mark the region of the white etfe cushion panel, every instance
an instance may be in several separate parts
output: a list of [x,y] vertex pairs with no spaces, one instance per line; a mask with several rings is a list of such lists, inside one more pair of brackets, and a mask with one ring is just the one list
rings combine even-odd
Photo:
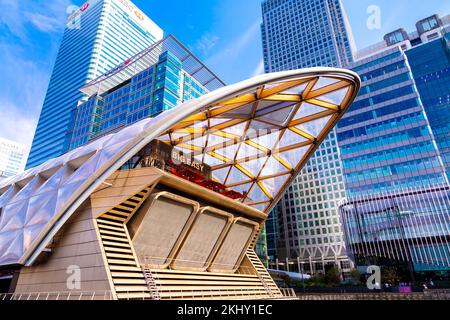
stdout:
[[[253,128],[266,131],[275,127],[290,126],[281,139],[280,143],[289,146],[280,148],[279,154],[264,157],[264,167],[261,180],[253,184],[250,171],[258,166],[252,163],[233,164],[220,170],[215,170],[213,175],[216,180],[223,180],[231,190],[247,193],[245,203],[267,213],[277,201],[287,185],[292,181],[301,169],[300,165],[317,147],[316,137],[324,137],[356,96],[360,86],[360,78],[352,71],[330,68],[313,68],[260,75],[254,78],[213,91],[197,99],[186,102],[153,118],[146,119],[123,129],[119,132],[102,137],[88,144],[42,164],[0,184],[0,265],[15,264],[29,265],[33,262],[80,205],[108,178],[147,144],[186,122],[190,117],[200,114],[212,114],[212,118],[192,127],[210,126],[223,120],[224,115],[229,118],[225,121],[241,121],[243,114],[251,108],[239,103],[239,109],[223,114],[220,103],[248,96],[257,96],[271,103],[257,101],[265,111],[255,114],[258,119],[248,120]],[[242,149],[250,152],[254,138],[249,136],[250,141],[239,142],[240,146],[232,144],[225,150],[217,150],[217,154],[212,154],[218,159],[224,159],[220,154],[229,155]],[[330,91],[337,91],[340,85],[320,78],[334,79],[349,87],[345,103],[337,105],[341,97],[336,94],[331,95]],[[307,103],[319,105],[327,110],[311,115],[316,110],[305,103],[303,112],[300,103],[303,90],[310,90],[310,99]],[[239,124],[223,130],[228,134],[239,135],[245,124]],[[288,149],[296,142],[308,144],[308,149],[298,152]],[[286,92],[269,96],[272,88],[286,87]],[[304,80],[310,83],[305,89],[300,85],[294,88],[290,84]],[[298,101],[296,106],[281,100],[273,104],[279,98]],[[205,163],[213,160],[209,154],[203,156]],[[261,140],[260,145],[270,147],[270,143]],[[192,149],[200,148],[193,144]],[[214,136],[211,141],[218,142]],[[296,157],[298,153],[304,158]]]

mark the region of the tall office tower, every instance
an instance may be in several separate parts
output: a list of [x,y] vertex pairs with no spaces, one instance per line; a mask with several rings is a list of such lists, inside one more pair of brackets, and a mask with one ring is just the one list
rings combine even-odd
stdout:
[[164,32],[134,5],[129,0],[90,0],[68,18],[67,25],[64,32],[40,116],[27,164],[27,168],[36,166],[51,158],[61,155],[68,149],[75,116],[75,112],[79,101],[83,98],[80,87],[161,39]]
[[[265,225],[266,232],[266,236],[265,241],[266,241],[268,264],[270,268],[276,267],[276,261],[278,258],[278,245],[280,242],[280,233],[284,230],[278,223],[278,219],[282,219],[282,211],[281,202],[278,202],[274,208],[271,211]],[[260,239],[261,242],[265,239]]]
[[184,46],[173,36],[169,35],[138,54],[123,64],[113,69],[82,87],[81,91],[89,97],[87,101],[79,105],[69,149],[73,149],[101,136],[114,132],[148,117],[154,117],[167,110],[171,109],[177,105],[188,100],[199,97],[224,85],[224,83],[202,63]]
[[[420,30],[409,34],[402,29],[387,34],[383,42],[360,51],[357,55],[358,60],[348,66],[360,75],[363,85],[359,95],[348,112],[338,124],[337,135],[343,161],[347,192],[350,197],[363,194],[399,190],[404,187],[413,187],[440,184],[447,182],[441,155],[449,153],[448,111],[450,111],[449,60],[449,47],[445,40],[450,34],[438,17],[432,16],[436,23],[435,27],[425,33]],[[426,50],[428,54],[422,54]]]
[[337,127],[338,139],[343,161],[346,186],[349,198],[340,208],[346,230],[347,245],[358,264],[377,263],[389,261],[404,265],[414,271],[450,270],[450,251],[448,222],[450,218],[450,187],[448,179],[450,148],[450,15],[443,19],[435,15],[417,22],[417,31],[408,34],[404,29],[395,30],[384,37],[384,41],[358,53],[356,61],[348,67],[360,74],[363,84],[359,95]]
[[441,19],[435,15],[422,20],[417,23],[417,33],[422,44],[413,47],[405,52],[407,56],[428,118],[445,166],[448,179],[450,179],[450,15]]
[[26,149],[25,145],[6,139],[0,137],[0,181],[17,174],[24,170],[24,160]]
[[[350,261],[346,255],[341,227],[338,217],[337,203],[345,197],[345,189],[339,152],[334,131],[332,132],[311,158],[309,162],[281,200],[278,217],[272,214],[267,223],[274,226],[270,219],[277,219],[279,227],[277,231],[272,229],[270,239],[277,239],[277,251],[273,247],[269,252],[277,252],[279,263],[292,263],[292,269],[304,265],[304,271],[311,273],[324,272],[326,264],[336,265],[346,273],[351,269]],[[265,71],[269,72],[319,66],[340,67],[349,63],[353,60],[354,43],[344,9],[340,0],[265,0],[262,4],[263,22],[261,26]]]

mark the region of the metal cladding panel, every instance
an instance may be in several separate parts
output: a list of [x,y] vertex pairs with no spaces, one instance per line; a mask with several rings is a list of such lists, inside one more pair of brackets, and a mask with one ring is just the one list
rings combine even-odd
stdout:
[[225,234],[229,225],[234,217],[230,214],[213,208],[207,208],[202,208],[181,248],[176,256],[171,266],[174,270],[193,270],[204,271],[208,267],[209,259],[212,255]]
[[[213,167],[213,178],[231,190],[244,194],[244,203],[268,213],[286,188],[346,110],[357,95],[360,85],[360,78],[352,71],[330,68],[312,68],[263,75],[213,91],[197,99],[189,101],[154,118],[145,119],[118,132],[95,140],[88,144],[42,164],[0,184],[0,265],[17,264],[31,265],[64,224],[84,201],[116,171],[150,142],[156,139],[175,145],[184,153],[191,151],[194,157]],[[35,205],[28,205],[33,201],[42,203],[42,207],[37,210]],[[46,199],[32,200],[39,195]],[[53,177],[58,173],[61,177]]]
[[172,260],[173,255],[189,228],[195,218],[199,208],[199,204],[195,202],[185,198],[165,192],[161,192],[151,196],[148,200],[150,203],[149,208],[140,214],[144,215],[137,228],[133,227],[136,231],[132,240],[137,256],[141,263],[147,264],[157,268],[164,268],[168,266]]
[[217,254],[208,270],[212,272],[228,272],[232,273],[236,271],[250,242],[257,231],[258,224],[248,220],[238,218],[230,228]]

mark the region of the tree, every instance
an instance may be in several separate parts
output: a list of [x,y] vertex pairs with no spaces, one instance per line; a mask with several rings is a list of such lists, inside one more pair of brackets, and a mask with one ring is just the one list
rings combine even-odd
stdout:
[[325,287],[324,275],[322,275],[318,274],[320,275],[315,275],[308,280],[306,282],[306,286],[311,287]]
[[351,270],[350,273],[351,280],[354,285],[360,285],[361,283],[361,273],[355,268]]
[[341,276],[339,268],[336,266],[327,266],[325,270],[324,280],[325,284],[330,285],[339,285],[341,282]]
[[395,286],[399,281],[400,278],[399,277],[397,273],[397,271],[395,267],[385,267],[384,269],[383,267],[381,274],[383,283],[387,283],[391,285],[391,286]]
[[291,277],[288,275],[281,275],[280,278],[284,281],[285,285],[287,288],[291,287],[292,281]]

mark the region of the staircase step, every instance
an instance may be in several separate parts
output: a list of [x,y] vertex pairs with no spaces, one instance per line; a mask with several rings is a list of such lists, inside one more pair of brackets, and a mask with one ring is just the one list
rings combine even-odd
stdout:
[[133,253],[131,249],[126,249],[111,247],[107,246],[109,247],[104,247],[105,251],[108,252],[114,252],[127,253],[131,254]]
[[99,229],[102,230],[108,230],[120,232],[124,232],[124,228],[123,226],[121,227],[117,226],[105,225],[99,225]]
[[117,295],[118,299],[124,300],[131,299],[150,299],[151,297],[149,293],[118,293]]
[[[205,275],[185,275],[190,279],[195,280],[195,279],[207,281],[208,280],[227,281],[225,282],[234,281],[256,282],[260,281],[257,276],[247,277],[242,277],[222,276],[218,276],[210,275],[207,273],[203,274]],[[153,277],[157,279],[179,279],[181,275],[171,274],[161,274],[154,272],[153,273]]]
[[213,297],[217,297],[236,298],[229,296],[244,297],[253,296],[257,296],[261,298],[266,298],[270,297],[265,290],[261,290],[243,291],[235,290],[225,291],[221,290],[217,291],[191,291],[169,292],[161,292],[160,295],[163,298],[170,298],[174,299],[179,298],[188,298],[190,297],[195,298],[206,297],[204,298]]
[[116,291],[119,292],[140,292],[145,293],[149,292],[148,289],[149,288],[145,285],[116,285]]
[[122,227],[123,229],[123,223],[117,222],[112,221],[101,218],[98,218],[97,221],[98,224],[112,225],[113,226]]
[[125,248],[130,248],[130,244],[128,242],[126,243],[120,242],[104,241],[103,240],[103,244],[109,246],[107,247],[113,246]]
[[119,222],[123,222],[122,223],[126,221],[126,218],[121,217],[117,217],[112,215],[105,214],[104,217],[104,218],[108,218],[107,219]]
[[142,273],[140,272],[111,272],[111,276],[114,278],[139,278],[144,279],[144,277]]
[[130,260],[112,259],[107,259],[108,263],[110,264],[121,265],[125,265],[136,266],[136,264],[135,260]]
[[220,291],[225,293],[232,290],[239,291],[245,293],[252,291],[260,291],[265,289],[262,285],[258,286],[231,286],[233,287],[227,286],[186,286],[181,284],[176,286],[170,286],[158,287],[161,294],[165,292],[183,291],[184,292],[199,292],[201,291],[208,295],[209,292]]
[[129,242],[127,238],[123,238],[110,236],[102,235],[102,239],[110,240],[128,244],[128,247],[130,247]]
[[112,210],[109,211],[109,213],[117,215],[126,217],[131,216],[129,215],[133,212],[132,211],[131,209],[129,212],[124,212],[117,210],[112,209]]
[[103,234],[108,235],[116,236],[122,238],[128,239],[125,232],[124,231],[120,232],[111,231],[102,229],[100,229],[100,232],[103,236]]
[[109,257],[114,258],[119,258],[123,259],[132,260],[135,262],[135,257],[131,254],[125,254],[111,253],[107,252],[106,255],[109,259]]
[[149,190],[147,189],[118,205],[97,219],[97,223],[101,239],[101,243],[105,252],[108,266],[118,299],[152,299],[159,298],[149,292],[149,287],[137,260],[131,244],[127,229],[124,223],[143,202],[145,200]]
[[[194,286],[203,285],[211,286],[218,285],[226,286],[228,285],[233,286],[237,285],[248,286],[256,286],[261,282],[248,282],[240,281],[242,282],[232,281],[204,281],[198,280],[194,281],[188,280],[183,280],[183,284],[190,285],[196,285]],[[159,279],[155,280],[158,285],[175,285],[180,283],[180,280],[166,280]]]
[[109,266],[110,270],[121,271],[130,271],[134,272],[134,271],[138,272],[142,272],[140,268],[138,267],[133,266],[117,265],[111,265]]
[[121,278],[121,279],[114,278],[113,281],[116,284],[131,284],[146,285],[146,281],[143,279],[130,279],[124,278],[126,279]]

